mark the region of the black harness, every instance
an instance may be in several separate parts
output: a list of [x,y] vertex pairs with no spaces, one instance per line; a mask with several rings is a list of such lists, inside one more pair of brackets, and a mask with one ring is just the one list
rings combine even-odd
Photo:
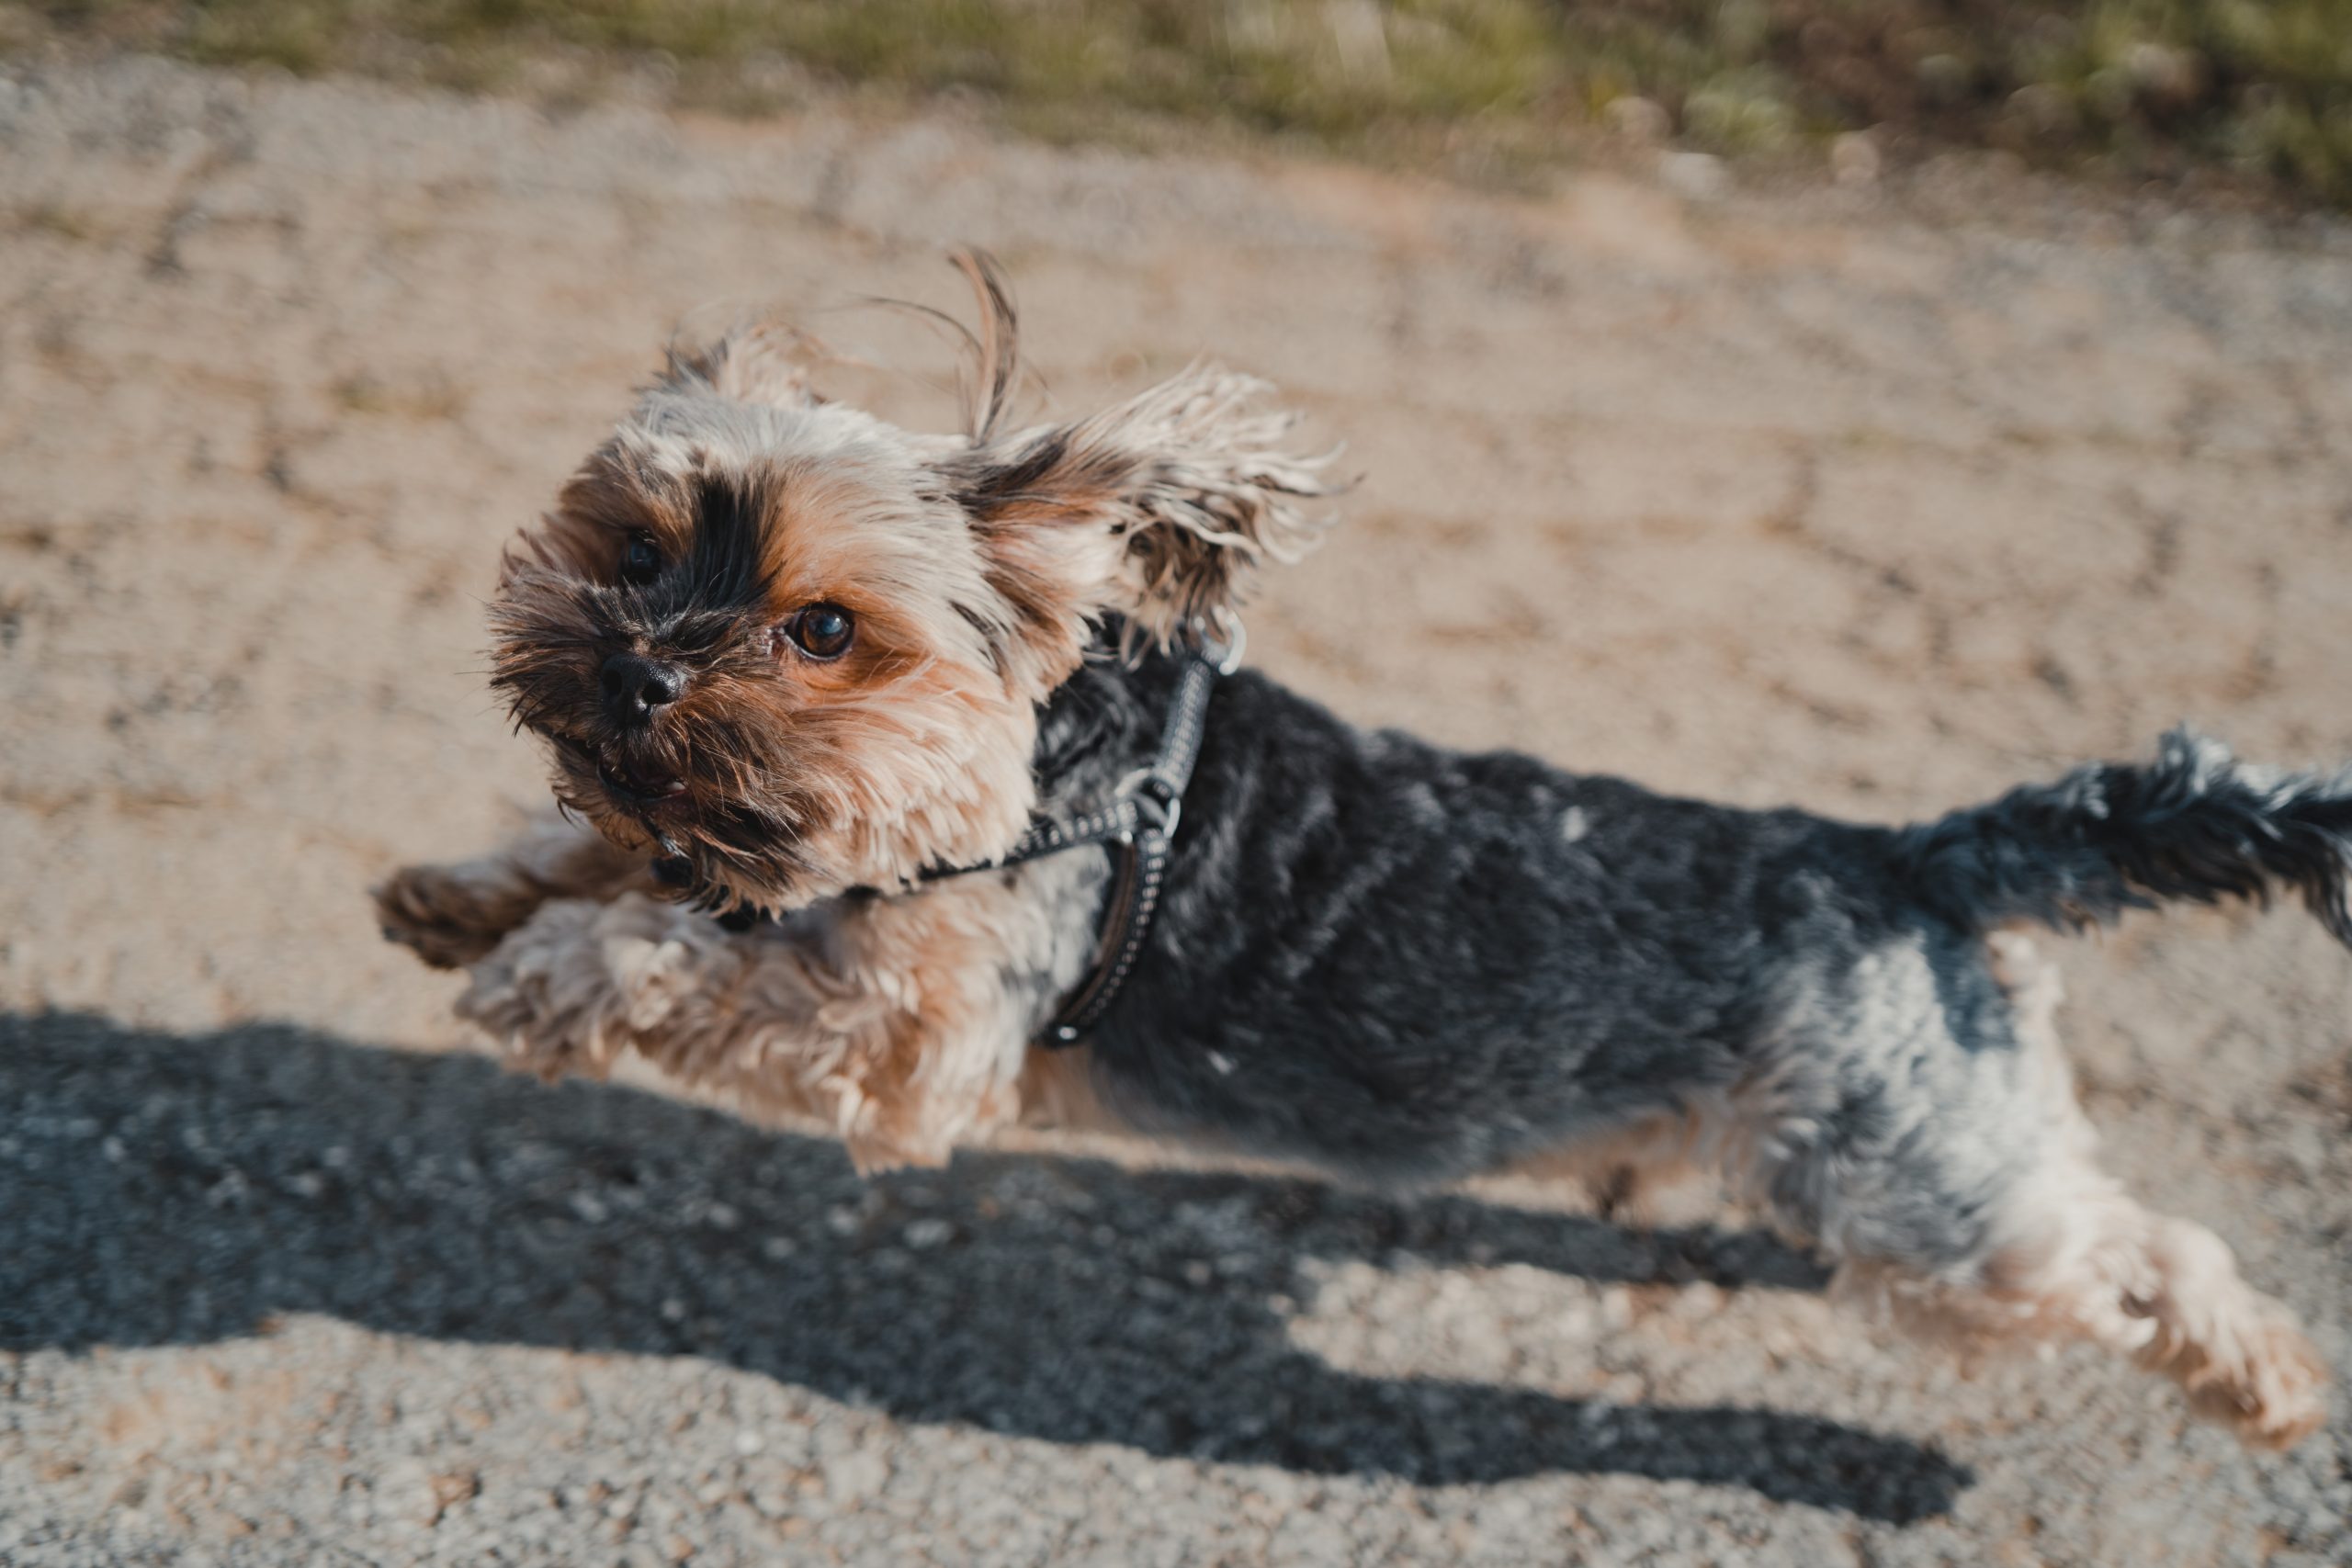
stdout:
[[[1155,755],[1150,764],[1125,777],[1105,804],[1064,821],[1039,818],[1002,858],[979,865],[924,870],[919,879],[926,883],[1011,867],[1070,850],[1103,844],[1113,850],[1114,876],[1095,955],[1086,978],[1061,1002],[1039,1042],[1049,1049],[1074,1045],[1102,1018],[1142,953],[1160,897],[1185,793],[1201,750],[1210,695],[1216,680],[1238,667],[1241,651],[1238,626],[1233,646],[1187,651]],[[769,918],[747,906],[718,919],[730,931],[745,931]]]
[[1154,760],[1122,781],[1108,802],[1065,822],[1040,818],[1002,859],[986,865],[925,872],[922,880],[933,881],[1010,866],[1081,847],[1105,844],[1113,849],[1114,877],[1093,963],[1087,976],[1062,1002],[1046,1027],[1041,1043],[1053,1049],[1074,1044],[1102,1017],[1143,950],[1159,900],[1187,787],[1202,746],[1211,690],[1217,677],[1238,666],[1238,648],[1214,660],[1198,650],[1186,654]]

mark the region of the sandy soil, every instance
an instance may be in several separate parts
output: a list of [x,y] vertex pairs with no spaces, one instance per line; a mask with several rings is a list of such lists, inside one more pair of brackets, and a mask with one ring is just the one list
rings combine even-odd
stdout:
[[[1364,472],[1343,530],[1252,615],[1252,656],[1348,712],[1724,798],[1904,819],[2092,755],[2135,753],[2182,716],[2278,761],[2352,757],[2352,233],[2078,209],[2062,192],[1951,175],[1910,191],[1697,197],[1624,174],[1572,177],[1547,201],[1507,201],[1329,168],[1133,160],[992,142],[954,118],[705,127],[614,107],[552,123],[523,108],[343,85],[252,84],[137,62],[0,79],[0,1562],[627,1562],[2156,1563],[2352,1562],[2352,1423],[2287,1456],[2251,1459],[2132,1373],[2080,1355],[1981,1372],[1869,1339],[1819,1300],[1815,1271],[1729,1220],[1633,1235],[1521,1194],[1397,1204],[1280,1180],[999,1155],[861,1188],[834,1151],[619,1089],[543,1090],[452,1053],[451,984],[378,942],[360,889],[393,863],[478,848],[542,797],[535,762],[481,688],[479,602],[502,537],[543,502],[689,311],[881,293],[956,303],[943,245],[986,243],[1012,268],[1055,407],[1070,411],[1206,351],[1281,382]],[[2086,1096],[2138,1189],[2220,1229],[2352,1370],[2352,965],[2300,916],[2176,916],[2064,948]],[[854,313],[821,319],[837,344],[906,359],[895,330]],[[876,375],[863,389],[888,413],[936,416],[936,390]]]

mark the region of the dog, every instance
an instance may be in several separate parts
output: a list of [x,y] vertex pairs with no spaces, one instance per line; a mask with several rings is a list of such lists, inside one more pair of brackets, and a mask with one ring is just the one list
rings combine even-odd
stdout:
[[1838,1265],[1837,1282],[1917,1332],[1967,1346],[2088,1338],[2176,1379],[2195,1407],[2258,1446],[2290,1445],[2324,1419],[2326,1368],[2284,1306],[2251,1288],[2211,1230],[2143,1209],[2101,1169],[2052,1025],[2060,985],[2019,927],[2075,929],[2153,904],[2301,895],[2335,936],[2352,944],[2352,777],[2256,768],[2184,730],[2143,765],[2096,765],[1923,825],[1894,829],[1674,799],[1510,752],[1463,755],[1394,731],[1365,732],[1231,660],[1237,604],[1257,567],[1304,554],[1336,487],[1253,379],[1201,366],[1086,419],[1008,429],[1017,367],[1015,311],[995,265],[961,254],[979,302],[963,432],[914,434],[818,394],[800,338],[757,324],[683,351],[505,556],[492,612],[492,684],[548,751],[563,813],[484,859],[401,871],[374,892],[387,936],[470,976],[458,1008],[540,1075],[603,1074],[628,1054],[757,1118],[820,1117],[863,1169],[944,1162],[954,1146],[1021,1121],[1134,1128],[1378,1182],[1421,1186],[1528,1161],[1635,1177],[1699,1167]]

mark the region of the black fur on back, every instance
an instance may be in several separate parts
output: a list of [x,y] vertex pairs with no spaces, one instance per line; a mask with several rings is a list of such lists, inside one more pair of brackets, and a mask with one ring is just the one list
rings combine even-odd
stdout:
[[[1520,753],[1457,754],[1396,731],[1362,731],[1264,677],[1245,671],[1218,684],[1149,947],[1091,1039],[1104,1089],[1128,1116],[1383,1179],[1442,1179],[1501,1162],[1738,1076],[1793,953],[1881,940],[1897,916],[1884,876],[1886,834],[1792,812],[1750,813],[1658,796],[1616,779],[1573,776]],[[1138,668],[1091,662],[1046,712],[1042,781],[1053,809],[1082,809],[1150,752],[1174,679],[1173,662],[1154,658]]]

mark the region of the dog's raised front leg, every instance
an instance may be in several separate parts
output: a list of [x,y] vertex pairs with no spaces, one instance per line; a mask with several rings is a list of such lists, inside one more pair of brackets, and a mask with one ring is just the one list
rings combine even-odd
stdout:
[[625,1053],[634,1053],[679,1083],[723,1095],[754,1119],[816,1116],[840,1134],[861,1170],[946,1161],[954,1145],[1011,1122],[1018,1113],[1022,1058],[1049,987],[1007,964],[1001,933],[1019,920],[1018,892],[978,880],[893,898],[848,898],[794,916],[788,924],[730,933],[707,917],[632,892],[603,903],[571,898],[547,903],[475,964],[458,1010],[500,1038],[511,1064],[544,1077],[604,1076]]
[[455,863],[403,867],[371,890],[386,939],[412,947],[429,965],[455,968],[476,963],[546,903],[559,899],[608,900],[624,891],[652,887],[645,855],[618,848],[593,829],[556,817],[538,821],[494,852]]

